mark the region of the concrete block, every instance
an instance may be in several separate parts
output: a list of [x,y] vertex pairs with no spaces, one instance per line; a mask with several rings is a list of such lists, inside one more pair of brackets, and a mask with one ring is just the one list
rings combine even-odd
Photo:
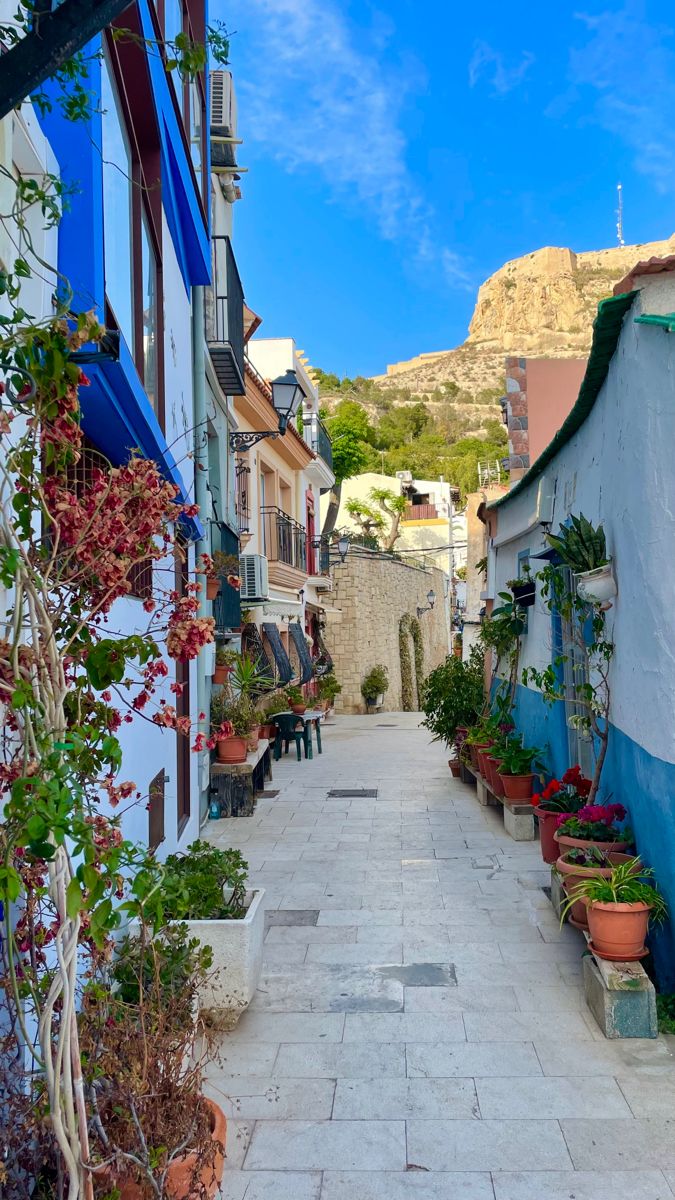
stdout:
[[553,866],[551,868],[551,902],[557,917],[560,920],[562,908],[566,900],[567,896],[562,883],[562,879]]
[[608,986],[594,958],[590,954],[583,957],[583,969],[585,996],[588,1006],[605,1036],[610,1039],[625,1038],[656,1038],[658,1034],[655,994],[654,986],[645,974],[644,980],[636,981],[637,986],[612,989]]
[[534,818],[531,812],[519,812],[517,808],[512,809],[506,804],[504,804],[504,828],[511,838],[516,841],[533,841],[535,836],[534,827]]

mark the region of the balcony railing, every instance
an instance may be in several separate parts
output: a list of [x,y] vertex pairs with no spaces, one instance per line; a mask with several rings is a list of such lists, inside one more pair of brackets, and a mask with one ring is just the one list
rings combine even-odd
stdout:
[[311,413],[303,417],[303,433],[308,445],[332,470],[332,444],[330,436],[320,417],[315,413]]
[[403,518],[404,521],[423,520],[430,520],[437,519],[439,515],[436,504],[410,504],[405,507]]
[[264,552],[270,562],[280,562],[304,572],[307,570],[307,541],[305,528],[278,507],[264,505],[261,509],[263,524],[263,542]]
[[244,354],[244,300],[243,291],[229,237],[218,234],[212,238],[213,250],[213,284],[207,293],[206,316],[206,335],[212,361],[221,389],[225,395],[245,395]]

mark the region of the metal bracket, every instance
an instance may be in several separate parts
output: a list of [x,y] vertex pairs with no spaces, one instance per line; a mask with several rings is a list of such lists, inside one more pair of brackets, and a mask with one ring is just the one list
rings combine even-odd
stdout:
[[278,430],[268,430],[270,431],[254,432],[238,431],[230,432],[229,439],[230,450],[236,453],[250,449],[260,441],[266,438],[276,438],[280,435]]

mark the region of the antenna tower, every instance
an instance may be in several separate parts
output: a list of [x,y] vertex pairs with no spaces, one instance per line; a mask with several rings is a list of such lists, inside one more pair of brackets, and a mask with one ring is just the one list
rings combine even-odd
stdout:
[[618,243],[622,248],[625,244],[623,230],[623,193],[622,184],[619,182],[617,186],[618,206],[616,211],[617,219],[617,224],[616,226]]

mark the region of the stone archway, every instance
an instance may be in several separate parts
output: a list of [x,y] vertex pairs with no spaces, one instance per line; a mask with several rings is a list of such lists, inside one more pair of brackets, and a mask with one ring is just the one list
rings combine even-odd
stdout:
[[[424,654],[420,624],[417,618],[405,613],[399,622],[399,647],[401,674],[402,706],[403,711],[419,711],[422,686],[424,675]],[[412,637],[413,653],[412,657],[410,651],[410,639]]]

